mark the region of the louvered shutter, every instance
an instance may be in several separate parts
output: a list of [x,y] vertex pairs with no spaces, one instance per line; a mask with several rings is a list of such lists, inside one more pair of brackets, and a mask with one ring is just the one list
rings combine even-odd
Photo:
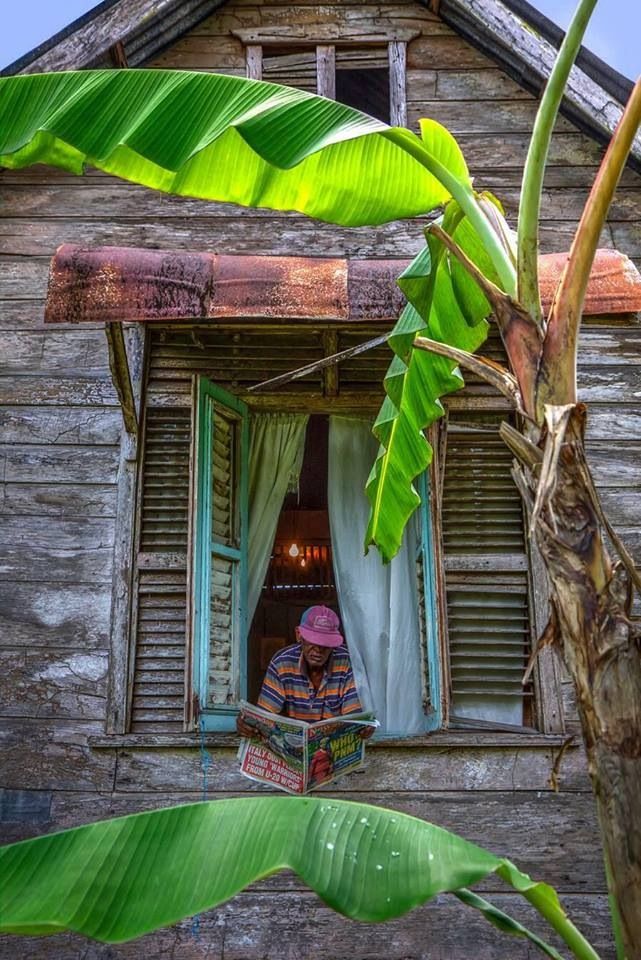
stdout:
[[532,693],[531,688],[523,689],[521,682],[530,647],[528,570],[521,499],[511,477],[511,455],[499,435],[500,414],[462,413],[452,414],[448,424],[442,507],[442,530],[446,588],[451,688],[451,720],[465,719],[481,722],[523,726],[529,717],[523,706]]
[[181,731],[184,723],[185,619],[187,538],[189,483],[190,427],[189,408],[147,408],[145,412],[145,439],[141,489],[139,550],[137,558],[136,585],[134,610],[136,639],[131,708],[131,731],[136,732]]
[[191,516],[192,520],[192,545],[190,575],[191,653],[194,700],[193,718],[205,729],[233,729],[239,699],[246,696],[247,501],[248,417],[246,405],[202,376],[195,378],[193,435],[194,439]]

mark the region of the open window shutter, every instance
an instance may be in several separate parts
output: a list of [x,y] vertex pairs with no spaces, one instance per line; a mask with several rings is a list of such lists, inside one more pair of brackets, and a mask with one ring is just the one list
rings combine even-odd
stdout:
[[193,681],[192,719],[206,729],[233,729],[238,700],[246,695],[246,629],[248,461],[248,413],[246,405],[200,375],[194,380],[192,479],[190,516],[192,521],[190,567],[190,589],[191,643],[189,648]]
[[143,464],[140,503],[140,525],[134,596],[135,658],[132,673],[131,730],[135,732],[182,731],[184,719],[185,655],[185,614],[190,434],[190,413],[188,408],[147,407],[145,411]]
[[447,600],[447,615],[452,694],[451,713],[452,721],[463,718],[481,723],[524,725],[529,717],[524,705],[532,693],[531,688],[523,689],[521,682],[530,647],[528,570],[521,499],[511,477],[511,455],[498,434],[501,414],[461,412],[451,414],[448,426],[442,509],[442,527]]

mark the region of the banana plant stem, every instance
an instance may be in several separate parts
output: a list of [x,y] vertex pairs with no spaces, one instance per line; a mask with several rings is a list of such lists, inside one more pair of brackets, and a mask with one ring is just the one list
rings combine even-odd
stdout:
[[574,62],[579,51],[583,35],[597,0],[581,0],[576,10],[553,67],[537,113],[524,170],[518,216],[518,299],[541,329],[543,324],[538,278],[538,227],[544,174],[553,130],[565,87]]
[[556,904],[551,903],[549,898],[541,889],[541,885],[535,885],[529,890],[523,892],[525,897],[548,922],[562,939],[572,952],[573,956],[579,960],[600,960],[599,956],[592,946]]

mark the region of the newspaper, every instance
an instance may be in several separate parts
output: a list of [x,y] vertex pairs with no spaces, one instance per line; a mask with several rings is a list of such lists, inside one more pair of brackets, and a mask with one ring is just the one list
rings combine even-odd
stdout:
[[372,714],[360,713],[309,723],[269,712],[241,700],[241,716],[245,723],[256,729],[256,737],[251,739],[243,738],[238,755],[241,773],[252,779],[267,783],[293,794],[304,794],[353,770],[362,764],[366,746],[360,734],[364,726],[374,728],[379,725]]

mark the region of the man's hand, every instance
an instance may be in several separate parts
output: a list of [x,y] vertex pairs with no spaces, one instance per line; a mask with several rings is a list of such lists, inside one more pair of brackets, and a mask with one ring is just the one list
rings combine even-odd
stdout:
[[370,738],[374,733],[376,728],[372,726],[362,726],[359,730],[359,735],[361,739],[365,740]]
[[236,719],[236,730],[240,736],[248,738],[255,738],[261,736],[258,730],[247,723],[243,718],[241,714],[239,714]]

